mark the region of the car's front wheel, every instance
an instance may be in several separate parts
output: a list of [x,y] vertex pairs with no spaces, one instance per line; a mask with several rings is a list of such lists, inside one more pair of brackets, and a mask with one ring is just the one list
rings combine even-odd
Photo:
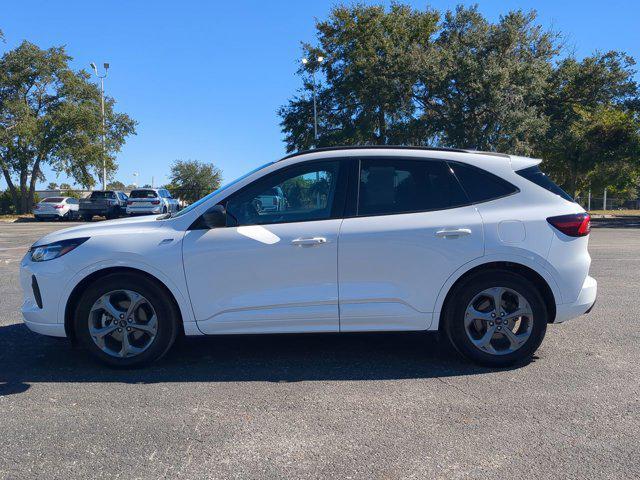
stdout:
[[98,279],[87,288],[80,297],[75,313],[75,333],[81,342],[95,358],[111,366],[118,367],[132,367],[144,365],[159,359],[167,352],[174,342],[178,332],[179,313],[165,291],[154,281],[142,274],[128,273],[114,273]]
[[491,367],[505,367],[529,360],[540,345],[545,335],[548,318],[547,308],[536,286],[521,275],[507,271],[489,271],[477,274],[459,284],[452,293],[444,314],[444,327],[448,337],[453,345],[462,355],[478,364]]

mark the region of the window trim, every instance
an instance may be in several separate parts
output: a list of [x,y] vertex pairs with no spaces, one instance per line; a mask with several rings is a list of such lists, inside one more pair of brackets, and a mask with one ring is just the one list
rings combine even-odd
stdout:
[[[399,157],[390,155],[388,156],[369,156],[355,157],[355,174],[352,170],[350,178],[354,182],[349,184],[348,203],[345,208],[345,214],[344,218],[364,218],[384,216],[424,213],[449,210],[482,204],[514,195],[520,193],[521,189],[507,180],[484,169],[468,163],[453,160],[441,159],[429,157],[419,157],[415,156]],[[453,180],[457,183],[467,200],[467,202],[459,205],[443,208],[420,210],[392,213],[383,213],[367,215],[358,215],[360,191],[360,175],[362,167],[362,161],[367,160],[377,160],[375,159],[405,161],[428,162],[438,162],[442,163],[450,170]],[[483,173],[496,177],[500,181],[505,183],[512,187],[514,191],[510,193],[489,199],[480,201],[472,201],[465,189],[462,183],[458,178],[451,165],[460,165],[479,170]],[[355,184],[355,193],[353,190]]]
[[[355,188],[356,192],[350,196],[350,200],[356,203],[349,206],[350,215],[345,215],[345,218],[366,218],[384,216],[401,215],[432,212],[449,210],[473,205],[454,172],[450,168],[447,160],[434,158],[416,157],[377,156],[365,156],[357,158],[357,169],[355,177]],[[363,215],[358,214],[359,207],[360,189],[360,176],[362,168],[362,162],[368,160],[387,160],[441,163],[446,168],[450,170],[452,176],[452,180],[459,186],[467,202],[459,205],[444,208],[424,209],[391,213],[382,213]]]
[[[351,163],[349,158],[337,157],[325,158],[309,161],[299,162],[274,171],[255,180],[251,183],[232,193],[216,204],[221,205],[226,209],[228,201],[236,195],[240,195],[260,182],[268,182],[270,178],[285,174],[289,171],[308,167],[311,168],[316,165],[337,163],[337,181],[329,217],[320,219],[313,219],[254,224],[260,226],[279,225],[297,223],[318,222],[344,218],[344,212],[346,201],[348,183],[348,173],[347,169]],[[188,230],[201,229],[201,214],[192,224]],[[220,228],[237,228],[244,225],[228,225]]]
[[[493,201],[509,197],[517,194],[521,192],[520,188],[507,180],[489,171],[471,164],[457,161],[445,160],[451,169],[454,176],[458,182],[460,186],[470,202],[470,205],[475,205],[482,204]],[[512,192],[507,194],[480,201],[471,201],[470,197],[466,191],[462,182],[458,178],[454,170],[450,166],[451,164],[458,165],[462,165],[469,168],[479,170],[484,173],[492,176],[498,179],[499,181],[508,185],[514,189]]]

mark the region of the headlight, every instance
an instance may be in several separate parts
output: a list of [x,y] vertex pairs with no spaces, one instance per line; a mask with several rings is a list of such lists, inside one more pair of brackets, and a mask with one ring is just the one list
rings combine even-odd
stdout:
[[89,239],[89,237],[80,238],[65,240],[35,247],[31,247],[30,252],[32,261],[39,262],[51,260],[62,256],[68,253]]

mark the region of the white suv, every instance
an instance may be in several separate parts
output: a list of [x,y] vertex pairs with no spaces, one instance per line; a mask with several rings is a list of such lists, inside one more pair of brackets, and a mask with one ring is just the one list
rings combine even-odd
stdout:
[[163,188],[144,188],[131,191],[127,200],[126,211],[126,215],[146,215],[164,213],[173,213],[178,211],[179,207],[178,201],[172,197],[169,191]]
[[[199,200],[177,214],[126,219],[81,226],[54,232],[36,242],[21,263],[25,323],[35,332],[73,339],[107,364],[127,367],[158,359],[169,349],[180,331],[188,335],[260,333],[439,330],[445,334],[461,354],[480,364],[501,367],[528,359],[540,345],[548,323],[559,323],[589,311],[596,300],[597,282],[588,275],[591,260],[588,253],[589,215],[537,169],[539,160],[499,154],[437,149],[371,147],[324,149],[293,155],[266,165]],[[285,196],[282,209],[257,209],[255,201],[276,188]]]

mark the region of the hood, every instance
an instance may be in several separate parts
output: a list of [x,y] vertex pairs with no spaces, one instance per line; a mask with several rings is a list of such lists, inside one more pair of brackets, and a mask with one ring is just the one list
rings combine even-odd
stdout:
[[92,237],[105,235],[129,233],[138,235],[142,233],[146,230],[160,228],[164,222],[156,220],[159,215],[151,215],[147,216],[137,217],[119,219],[85,224],[56,231],[46,235],[35,242],[32,246],[37,246],[51,243],[62,240],[85,237]]

